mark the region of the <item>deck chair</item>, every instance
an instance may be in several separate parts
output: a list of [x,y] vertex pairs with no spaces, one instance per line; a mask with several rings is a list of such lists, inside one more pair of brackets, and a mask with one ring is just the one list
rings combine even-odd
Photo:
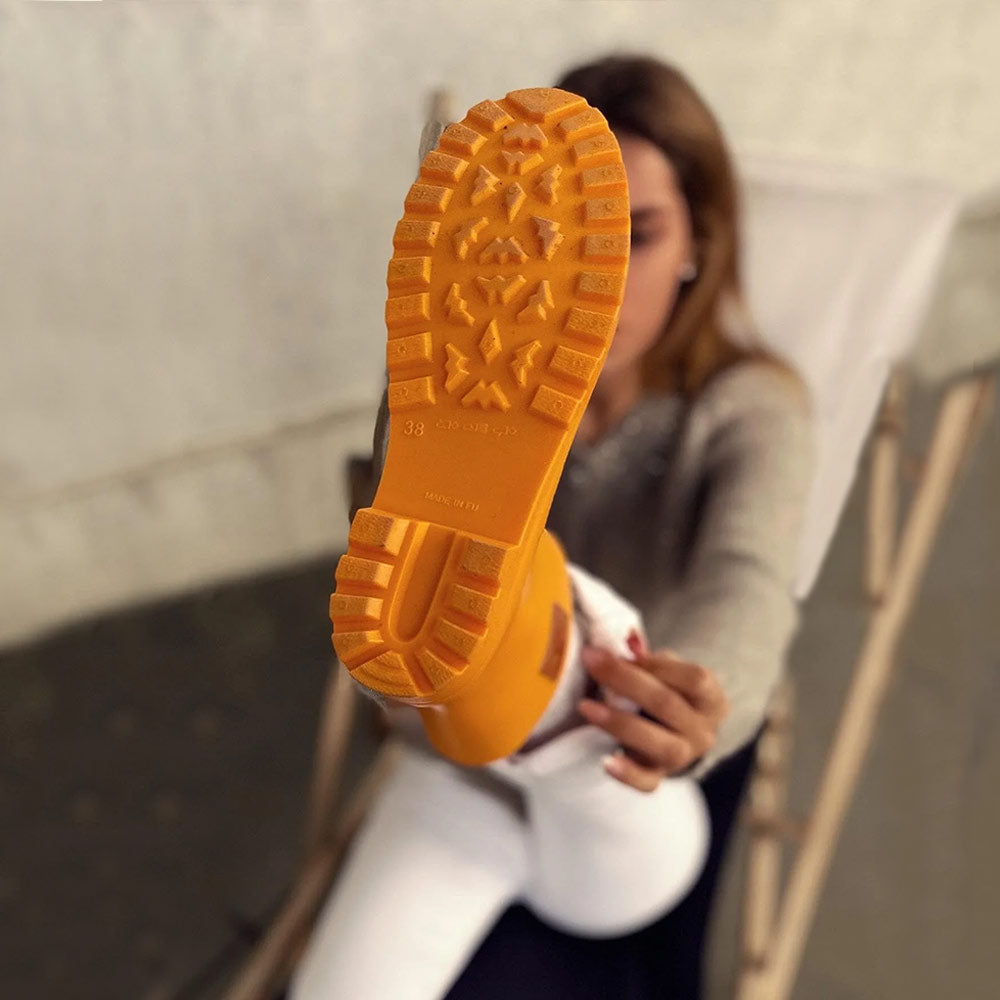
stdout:
[[[956,196],[933,185],[760,159],[740,162],[746,202],[746,257],[749,297],[768,343],[798,366],[813,392],[819,428],[819,465],[806,515],[796,589],[804,598],[815,581],[870,434],[871,488],[866,588],[871,604],[867,634],[855,668],[855,678],[809,820],[802,831],[784,816],[784,793],[789,757],[790,688],[778,691],[761,744],[749,798],[751,841],[745,904],[743,961],[737,991],[739,1000],[783,1000],[789,995],[837,836],[869,744],[898,642],[958,467],[971,446],[992,380],[984,369],[958,377],[946,392],[923,475],[897,545],[895,489],[900,467],[901,368],[916,339],[959,207]],[[226,1000],[269,1000],[287,979],[348,843],[400,749],[388,732],[369,770],[344,803],[336,797],[359,695],[345,670],[332,671],[322,712],[307,824],[305,860],[285,902],[226,995]],[[445,97],[436,94],[421,149],[432,147],[451,110]],[[355,459],[350,470],[357,504],[373,489],[369,466]],[[798,856],[779,904],[782,849],[789,840],[798,840]]]
[[[789,677],[775,695],[748,792],[750,843],[744,901],[742,963],[737,990],[737,1000],[786,1000],[791,994],[822,887],[892,676],[896,650],[915,600],[942,515],[992,399],[1000,341],[1000,314],[985,331],[964,323],[962,298],[982,293],[990,278],[975,275],[997,252],[981,245],[995,235],[1000,203],[994,196],[969,207],[955,228],[960,206],[955,196],[932,185],[853,174],[838,174],[755,164],[749,173],[748,226],[751,289],[763,327],[811,383],[821,434],[819,466],[806,519],[798,585],[799,597],[809,594],[867,439],[870,469],[863,588],[868,604],[866,626],[846,699],[806,821],[793,821],[785,812],[794,695]],[[911,379],[946,385],[920,473],[902,521],[900,507],[906,386]],[[783,848],[798,848],[782,888]],[[785,295],[766,282],[785,282],[805,294]],[[805,314],[816,301],[824,304],[819,321]],[[796,328],[810,333],[799,341]],[[777,260],[783,275],[769,267]],[[940,290],[930,305],[929,292]]]

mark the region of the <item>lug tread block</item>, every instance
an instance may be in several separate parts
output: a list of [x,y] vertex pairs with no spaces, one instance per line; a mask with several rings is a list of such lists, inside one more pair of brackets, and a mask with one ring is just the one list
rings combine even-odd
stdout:
[[503,150],[502,156],[506,174],[524,176],[531,173],[534,169],[544,163],[543,157],[537,151],[523,150]]
[[433,379],[430,375],[398,381],[390,381],[388,388],[388,400],[391,413],[395,412],[432,406],[436,399]]
[[419,696],[425,692],[416,682],[402,657],[396,651],[387,651],[351,669],[351,673],[355,679],[366,686],[377,690],[391,697],[403,698]]
[[471,658],[480,639],[478,635],[463,628],[445,619],[440,619],[437,623],[433,634],[436,639],[466,662]]
[[522,264],[528,259],[528,255],[515,237],[496,237],[486,246],[479,256],[479,263],[484,264],[496,264],[503,265],[511,262]]
[[548,140],[543,130],[536,124],[521,123],[506,130],[502,140],[503,146],[507,148],[544,149],[548,144]]
[[461,402],[464,407],[477,406],[484,410],[496,409],[502,412],[509,410],[511,406],[510,401],[497,381],[493,380],[488,383],[480,379],[466,394],[461,397]]
[[453,343],[445,343],[447,359],[445,369],[446,378],[444,384],[445,390],[449,393],[454,393],[463,387],[471,376],[468,366],[471,360]]
[[[496,194],[501,182],[499,177],[483,164],[479,164],[473,188],[469,197],[470,202],[473,206],[477,206],[484,201]],[[483,219],[484,225],[487,220]]]
[[457,583],[453,583],[450,589],[448,601],[448,607],[480,622],[486,624],[494,600],[488,595]]
[[564,345],[558,345],[549,364],[549,370],[562,377],[583,386],[588,386],[596,376],[596,372],[600,365],[600,358],[596,356],[572,349]]
[[476,105],[468,111],[468,115],[475,123],[487,129],[491,132],[496,132],[513,123],[515,119],[498,104],[490,100],[486,100]]
[[433,354],[432,338],[429,330],[425,332],[406,336],[391,338],[387,344],[387,366],[391,373],[417,364],[431,363]]
[[604,313],[573,306],[569,311],[564,328],[564,332],[571,336],[603,343],[610,343],[615,331],[617,319],[614,314]]
[[396,557],[400,551],[410,524],[409,520],[389,514],[381,513],[371,508],[363,508],[356,513],[349,532],[349,543]]
[[439,146],[446,149],[464,156],[474,156],[482,147],[486,140],[486,136],[463,124],[455,123],[449,125],[445,128],[439,141]]
[[487,365],[503,351],[503,345],[496,320],[492,320],[480,339],[478,345],[481,356],[483,360]]
[[381,619],[383,603],[382,599],[372,597],[352,595],[344,593],[337,593],[331,596],[329,611],[331,619],[335,621],[343,619],[358,619],[378,623]]
[[602,113],[595,108],[589,107],[559,122],[557,129],[563,139],[568,142],[575,142],[597,133],[603,133],[608,126]]
[[507,99],[529,120],[544,123],[550,122],[575,110],[586,106],[586,101],[578,95],[555,88],[531,88],[513,91],[507,95]]
[[608,198],[596,198],[587,200],[585,204],[585,221],[587,225],[605,225],[609,224],[622,225],[628,223],[630,212],[629,201],[627,197],[610,197]]
[[461,669],[454,667],[426,647],[417,650],[416,657],[434,690],[438,690],[448,684],[461,673]]
[[449,323],[460,326],[474,326],[475,319],[468,309],[468,301],[462,296],[460,284],[456,282],[451,284],[444,301],[444,311]]
[[581,191],[586,194],[593,194],[608,193],[619,191],[627,191],[627,180],[623,164],[617,162],[585,169],[581,173]]
[[571,425],[576,417],[580,402],[578,398],[547,385],[540,385],[530,405],[531,410],[538,415],[562,427],[567,427]]
[[503,197],[503,201],[506,209],[507,217],[508,222],[513,222],[516,218],[527,197],[526,193],[519,183],[515,183],[508,188]]
[[416,213],[437,214],[444,214],[452,195],[452,189],[442,186],[425,184],[418,182],[412,185],[404,203],[407,210]]
[[490,277],[477,276],[475,281],[484,301],[489,305],[494,306],[498,304],[508,305],[526,282],[525,276],[518,274],[513,275],[498,275]]
[[468,166],[468,160],[438,151],[433,151],[425,157],[420,169],[420,177],[430,180],[439,180],[453,185],[458,183]]
[[384,647],[385,641],[382,632],[378,630],[355,630],[353,631],[334,631],[333,638],[333,644],[338,657],[349,668],[353,665],[372,657],[376,651]]
[[481,232],[488,226],[488,219],[484,217],[470,219],[463,222],[452,236],[452,243],[456,259],[463,261],[467,259],[470,248],[477,243]]
[[602,133],[585,139],[576,143],[573,147],[572,153],[575,164],[579,167],[589,167],[609,162],[616,162],[619,158],[618,146],[614,136],[608,133]]
[[501,572],[508,549],[504,546],[490,543],[475,539],[467,539],[460,566],[461,570],[468,574],[488,581],[499,585]]
[[386,302],[385,318],[388,329],[393,330],[416,323],[426,324],[430,318],[430,298],[427,292],[389,297]]
[[440,221],[404,219],[398,222],[394,231],[393,246],[398,250],[430,250],[435,247],[440,230]]
[[546,261],[551,261],[559,247],[563,242],[565,238],[560,231],[562,225],[557,221],[533,215],[532,220],[540,246],[541,254]]
[[534,193],[549,206],[557,204],[559,199],[558,195],[561,182],[562,166],[555,163],[540,175],[534,189]]
[[426,287],[430,284],[431,264],[431,257],[418,256],[420,257],[393,257],[389,263],[387,273],[387,287],[392,290],[415,287]]
[[529,373],[533,370],[536,364],[536,359],[542,348],[540,340],[534,340],[518,348],[509,364],[510,371],[519,387],[523,388],[527,387]]
[[535,291],[529,298],[525,307],[517,315],[517,323],[543,322],[547,320],[549,310],[555,305],[549,281],[543,280],[538,285]]
[[616,305],[622,301],[624,290],[625,275],[619,272],[595,272],[587,271],[580,274],[577,285],[577,294],[579,298],[611,305]]
[[345,554],[340,558],[335,575],[338,584],[377,588],[383,590],[388,588],[393,568],[391,564],[349,554]]
[[625,262],[629,259],[630,239],[629,234],[617,233],[591,233],[585,237],[583,247],[583,259],[590,261],[610,263]]

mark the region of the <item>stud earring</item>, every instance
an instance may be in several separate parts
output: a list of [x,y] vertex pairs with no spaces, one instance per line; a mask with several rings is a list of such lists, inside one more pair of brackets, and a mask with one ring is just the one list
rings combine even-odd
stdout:
[[679,273],[679,280],[683,283],[688,283],[692,281],[697,277],[698,271],[697,265],[692,261],[688,261],[681,269]]

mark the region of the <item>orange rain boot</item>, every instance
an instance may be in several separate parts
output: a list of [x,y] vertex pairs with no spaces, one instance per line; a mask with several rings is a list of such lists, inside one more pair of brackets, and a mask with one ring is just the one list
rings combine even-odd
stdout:
[[443,132],[437,149],[426,156],[394,234],[387,305],[390,430],[386,464],[372,507],[356,512],[330,606],[335,650],[356,680],[381,695],[419,707],[431,740],[443,754],[467,765],[481,764],[511,753],[526,739],[555,689],[567,645],[571,608],[564,556],[543,528],[563,464],[612,339],[624,288],[630,237],[627,185],[618,145],[603,116],[580,97],[554,88],[516,90],[498,102],[484,101]]

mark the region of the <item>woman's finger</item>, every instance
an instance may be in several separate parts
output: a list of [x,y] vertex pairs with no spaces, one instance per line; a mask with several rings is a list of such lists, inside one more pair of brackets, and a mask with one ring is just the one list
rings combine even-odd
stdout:
[[714,730],[710,719],[698,713],[685,697],[678,693],[648,667],[643,664],[632,664],[602,650],[584,650],[584,659],[591,674],[603,686],[635,703],[651,719],[675,731],[692,744],[697,757],[706,752],[714,741]]
[[606,772],[613,778],[642,792],[650,793],[656,790],[664,776],[662,771],[640,765],[621,751],[604,758],[603,765]]
[[697,664],[681,659],[669,651],[658,651],[639,658],[637,662],[671,687],[681,693],[697,711],[719,718],[728,712],[728,702],[721,684],[713,672]]
[[672,774],[684,769],[702,753],[685,736],[632,712],[616,709],[597,701],[583,699],[578,706],[581,713],[587,721],[608,733],[624,748],[638,757],[637,765],[646,764],[663,774]]

